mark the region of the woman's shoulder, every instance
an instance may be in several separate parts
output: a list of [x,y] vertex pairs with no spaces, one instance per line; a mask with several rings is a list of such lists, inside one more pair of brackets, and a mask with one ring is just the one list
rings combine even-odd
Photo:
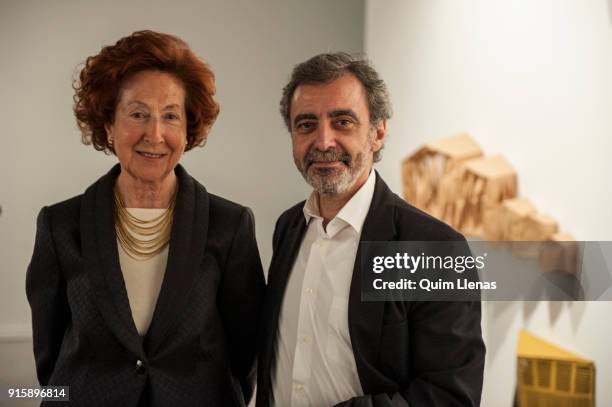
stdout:
[[250,230],[254,236],[255,221],[253,213],[248,207],[216,195],[208,193],[209,208],[208,215],[208,229],[209,235],[213,234],[223,236],[233,236],[233,233],[227,233],[231,231]]
[[82,194],[53,204],[44,206],[40,211],[37,218],[37,229],[43,228],[47,229],[54,235],[57,240],[67,236],[74,236],[78,235],[80,220]]
[[107,184],[118,175],[119,170],[119,166],[115,164],[107,173],[103,175],[86,188],[84,192],[72,197],[45,207],[49,214],[54,217],[62,217],[63,215],[67,215],[71,216],[75,214],[79,215],[83,202],[87,202],[90,206],[92,201],[96,199],[96,187],[102,184],[107,183]]
[[209,214],[211,218],[219,218],[224,219],[226,223],[234,219],[237,221],[240,220],[245,213],[251,213],[250,209],[243,205],[212,193],[198,180],[187,173],[187,171],[179,164],[176,171],[179,178],[180,187],[186,187],[188,191],[193,192],[197,200],[206,200],[209,208]]
[[72,224],[78,226],[81,209],[81,205],[83,194],[81,194],[47,206],[43,209],[47,214],[49,222],[53,224],[66,226]]
[[211,215],[217,216],[228,220],[232,219],[239,220],[243,216],[245,212],[251,213],[251,210],[247,207],[243,205],[230,200],[219,196],[214,194],[208,193],[209,200],[210,210]]
[[79,214],[81,206],[81,202],[84,194],[80,194],[75,196],[53,204],[49,205],[45,207],[48,214],[53,218],[58,219],[56,218],[72,217]]

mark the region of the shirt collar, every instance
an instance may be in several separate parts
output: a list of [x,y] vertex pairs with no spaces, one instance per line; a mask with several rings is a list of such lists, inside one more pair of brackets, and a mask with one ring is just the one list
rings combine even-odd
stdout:
[[[372,169],[366,181],[356,193],[351,198],[338,213],[335,218],[330,221],[330,226],[337,219],[341,220],[348,224],[359,234],[360,234],[373,197],[376,178],[374,169]],[[305,203],[303,211],[307,225],[312,218],[323,219],[321,218],[317,192],[313,191]]]

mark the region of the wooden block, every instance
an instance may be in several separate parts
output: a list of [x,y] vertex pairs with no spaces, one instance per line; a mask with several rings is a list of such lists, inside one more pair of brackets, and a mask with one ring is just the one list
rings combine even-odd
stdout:
[[531,241],[541,241],[550,239],[558,230],[558,225],[556,221],[550,217],[541,214],[531,213],[523,220],[523,229],[520,231],[519,236],[520,240]]
[[[441,188],[442,180],[450,172],[461,166],[463,161],[482,156],[482,152],[479,146],[469,135],[464,133],[456,136],[432,142],[417,150],[403,161],[402,167],[403,184],[404,188],[403,195],[407,202],[437,217],[444,217],[445,209],[444,204],[445,200],[440,200],[439,194],[449,194]],[[449,221],[443,218],[444,221]]]
[[571,235],[564,233],[556,233],[551,236],[549,240],[542,244],[539,256],[539,265],[540,271],[545,272],[555,271],[556,272],[564,272],[576,275],[579,269],[578,258],[578,244]]
[[[536,210],[534,206],[525,198],[513,198],[504,200],[500,205],[494,206],[488,206],[485,211],[486,215],[483,219],[483,226],[486,239],[491,240],[504,240],[509,241],[516,240],[517,226],[521,224],[522,220],[531,214],[535,214]],[[518,226],[519,230],[522,226]]]
[[454,160],[465,160],[477,157],[482,156],[482,151],[479,145],[466,133],[461,134],[429,143],[425,146],[430,150]]
[[549,239],[557,230],[557,222],[550,217],[536,213],[529,213],[518,221],[512,225],[511,233],[512,239],[515,243],[513,245],[513,253],[517,255],[528,257],[538,257],[542,249],[540,242]]

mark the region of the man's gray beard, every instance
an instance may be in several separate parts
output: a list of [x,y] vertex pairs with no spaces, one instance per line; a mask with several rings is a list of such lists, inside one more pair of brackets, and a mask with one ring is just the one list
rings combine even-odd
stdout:
[[356,156],[354,161],[350,163],[346,168],[336,169],[313,169],[312,167],[301,172],[307,183],[312,186],[315,191],[324,196],[332,196],[345,193],[352,187],[357,179],[366,163],[365,154],[361,152]]

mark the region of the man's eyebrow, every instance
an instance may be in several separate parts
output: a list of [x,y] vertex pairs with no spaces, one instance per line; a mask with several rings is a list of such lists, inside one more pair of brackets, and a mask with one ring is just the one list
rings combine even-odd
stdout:
[[317,118],[317,116],[315,114],[311,113],[302,113],[297,115],[296,115],[294,119],[294,125],[296,125],[299,121],[307,119],[310,120],[316,120]]
[[328,117],[330,118],[334,118],[343,116],[347,116],[351,117],[358,122],[359,122],[359,120],[357,114],[351,109],[344,109],[340,110],[336,110],[328,113]]

